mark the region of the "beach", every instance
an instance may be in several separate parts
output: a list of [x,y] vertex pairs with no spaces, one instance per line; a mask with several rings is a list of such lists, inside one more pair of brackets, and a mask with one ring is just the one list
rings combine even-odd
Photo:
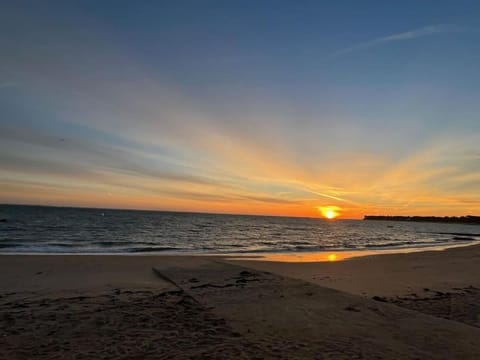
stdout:
[[2,55],[0,65],[0,360],[301,359],[471,359],[480,360],[480,71],[480,1],[269,1],[35,1],[1,0]]
[[480,357],[480,245],[442,250],[365,256],[333,261],[310,262],[304,257],[301,262],[269,261],[276,258],[236,259],[218,256],[0,255],[0,359],[127,359],[250,358],[403,359],[431,358],[438,359],[475,359]]

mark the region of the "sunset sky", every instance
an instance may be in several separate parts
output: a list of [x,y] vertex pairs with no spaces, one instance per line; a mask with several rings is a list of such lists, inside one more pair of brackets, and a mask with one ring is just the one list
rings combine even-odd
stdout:
[[321,216],[327,207],[344,218],[359,218],[366,214],[395,215],[480,215],[480,1],[99,1],[17,1],[1,1],[0,15],[0,203],[14,203],[304,216]]

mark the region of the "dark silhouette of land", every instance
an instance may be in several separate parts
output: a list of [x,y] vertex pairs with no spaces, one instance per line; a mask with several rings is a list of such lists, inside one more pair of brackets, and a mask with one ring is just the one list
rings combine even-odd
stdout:
[[431,216],[383,216],[369,215],[365,215],[363,220],[370,220],[393,221],[401,221],[424,222],[452,223],[469,224],[480,225],[480,216],[474,216],[470,215],[457,217],[455,216],[447,216],[443,217]]

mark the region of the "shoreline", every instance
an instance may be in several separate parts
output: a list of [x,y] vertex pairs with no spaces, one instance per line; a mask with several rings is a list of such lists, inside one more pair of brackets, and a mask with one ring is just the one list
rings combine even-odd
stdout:
[[348,249],[339,249],[312,251],[277,251],[229,253],[212,253],[190,252],[170,252],[166,251],[156,252],[81,252],[6,252],[0,252],[0,257],[5,256],[90,256],[149,257],[214,257],[235,260],[277,261],[284,262],[329,262],[340,261],[354,258],[370,256],[377,256],[393,254],[405,254],[435,251],[444,251],[449,249],[479,246],[480,240],[475,241],[461,242],[447,244],[431,245],[412,247],[398,247],[363,249],[354,250]]
[[[374,249],[351,250],[345,249],[339,250],[319,251],[311,252],[307,251],[303,252],[282,252],[239,254],[229,254],[230,260],[248,260],[288,262],[333,262],[364,257],[389,255],[394,254],[406,254],[439,251],[444,251],[457,248],[480,246],[480,241],[466,243],[446,245],[431,246],[396,248]],[[230,259],[234,257],[237,259]]]

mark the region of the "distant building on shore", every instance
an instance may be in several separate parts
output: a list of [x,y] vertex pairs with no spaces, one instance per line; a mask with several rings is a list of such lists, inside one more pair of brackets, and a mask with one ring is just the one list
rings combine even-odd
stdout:
[[480,216],[467,215],[458,217],[452,216],[439,217],[435,216],[385,216],[369,215],[365,215],[363,220],[370,220],[393,221],[401,221],[424,222],[452,223],[456,223],[471,224],[480,225]]

